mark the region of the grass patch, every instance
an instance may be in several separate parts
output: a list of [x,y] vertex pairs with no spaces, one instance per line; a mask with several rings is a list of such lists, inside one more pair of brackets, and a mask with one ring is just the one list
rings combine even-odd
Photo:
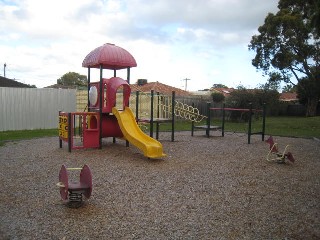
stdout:
[[[268,135],[282,136],[297,137],[303,137],[308,138],[315,137],[320,138],[320,117],[319,116],[315,117],[266,117],[266,127],[265,134]],[[248,122],[235,122],[225,121],[225,131],[235,132],[239,132],[248,133]],[[175,131],[191,131],[191,122],[187,121],[175,121]],[[262,119],[252,121],[252,132],[260,132],[262,129]],[[171,131],[171,123],[166,123],[160,125],[160,131]],[[220,119],[215,119],[211,121],[211,125],[221,126],[221,122]],[[202,121],[202,122],[194,124],[197,125],[206,125],[206,121]],[[154,130],[155,132],[155,125]]]
[[[320,117],[319,116],[315,117],[266,117],[266,130],[265,134],[268,135],[282,136],[310,138],[315,137],[320,138]],[[4,145],[6,141],[10,141],[36,138],[52,136],[58,136],[58,129],[39,129],[35,130],[30,130],[8,131],[0,132],[0,146]],[[231,122],[227,121],[225,124],[225,131],[234,132],[241,132],[245,133],[248,132],[248,126],[247,122]],[[175,131],[191,131],[191,122],[187,121],[177,120],[175,123]],[[257,132],[261,131],[262,127],[262,119],[252,121],[252,132]],[[165,123],[160,125],[160,131],[171,131],[171,123]],[[210,125],[216,125],[221,126],[221,122],[220,119],[213,119]],[[148,125],[144,125],[143,129],[147,134],[149,130]],[[205,121],[195,124],[197,125],[204,125],[207,123]],[[154,125],[154,131],[156,131],[156,125]]]
[[5,141],[9,141],[27,139],[37,138],[41,137],[54,136],[58,136],[58,129],[38,129],[36,130],[24,130],[10,131],[6,131],[0,132],[0,147],[2,144],[3,146]]

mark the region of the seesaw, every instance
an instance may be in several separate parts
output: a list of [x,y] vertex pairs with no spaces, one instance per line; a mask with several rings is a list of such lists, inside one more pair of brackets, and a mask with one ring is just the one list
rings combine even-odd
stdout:
[[[278,144],[274,142],[273,138],[271,135],[266,141],[268,144],[269,142],[269,149],[270,149],[267,156],[267,161],[274,161],[278,163],[285,163],[286,158],[287,159],[291,162],[294,163],[295,160],[292,153],[286,150],[289,148],[289,145],[287,145],[282,153],[279,152],[278,148]],[[274,159],[270,156],[275,155]]]
[[[67,201],[68,201],[68,206],[75,208],[79,208],[82,204],[82,195],[83,195],[88,199],[90,198],[92,191],[92,177],[90,169],[87,165],[85,165],[81,168],[66,168],[65,165],[62,165],[59,174],[59,181],[57,185],[60,189],[60,193],[62,200]],[[70,182],[68,179],[68,171],[72,171],[73,170],[81,170],[80,175],[80,181],[78,182]]]

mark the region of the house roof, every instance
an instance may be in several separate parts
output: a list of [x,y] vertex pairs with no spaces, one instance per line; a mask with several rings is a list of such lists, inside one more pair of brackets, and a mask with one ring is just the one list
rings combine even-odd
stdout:
[[212,88],[211,91],[216,92],[222,93],[225,97],[229,96],[231,92],[232,92],[236,89],[230,88]]
[[288,92],[284,93],[281,93],[279,99],[281,101],[289,102],[290,101],[298,101],[297,94],[298,93],[292,92],[294,93]]
[[0,87],[6,87],[23,88],[31,88],[31,86],[23,83],[21,83],[17,81],[10,79],[0,76]]
[[130,85],[132,92],[140,91],[143,92],[151,92],[151,90],[154,90],[156,92],[163,93],[161,94],[171,95],[173,90],[174,92],[175,90],[175,95],[178,96],[190,96],[191,94],[187,91],[182,90],[178,88],[173,87],[159,82],[155,82],[146,83],[143,85],[134,84],[130,84]]

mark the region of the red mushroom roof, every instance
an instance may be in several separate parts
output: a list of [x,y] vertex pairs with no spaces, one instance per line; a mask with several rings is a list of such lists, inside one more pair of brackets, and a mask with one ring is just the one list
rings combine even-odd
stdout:
[[130,67],[134,67],[138,66],[134,58],[129,52],[124,49],[113,44],[107,43],[95,49],[88,54],[83,61],[82,65],[83,67],[100,68],[101,64],[103,69],[109,69],[113,70],[124,69]]

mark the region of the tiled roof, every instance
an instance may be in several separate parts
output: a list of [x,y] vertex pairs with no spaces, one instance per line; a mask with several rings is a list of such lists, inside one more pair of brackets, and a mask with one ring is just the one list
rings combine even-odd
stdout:
[[175,91],[176,96],[190,96],[191,94],[187,91],[182,90],[178,88],[173,87],[159,82],[157,81],[158,82],[153,82],[147,83],[143,85],[139,86],[138,84],[130,84],[130,85],[132,92],[140,91],[143,92],[151,92],[151,90],[154,90],[156,92],[163,93],[161,94],[171,95],[173,90],[174,91]]
[[23,83],[18,82],[14,80],[10,79],[0,76],[0,87],[7,87],[24,88],[30,88],[32,87],[28,85]]
[[288,101],[286,102],[291,101],[298,101],[297,94],[298,93],[292,93],[288,92],[286,93],[281,93],[280,96],[280,101]]
[[232,92],[236,89],[230,88],[212,88],[211,91],[216,92],[222,93],[225,97],[229,96],[231,92]]

